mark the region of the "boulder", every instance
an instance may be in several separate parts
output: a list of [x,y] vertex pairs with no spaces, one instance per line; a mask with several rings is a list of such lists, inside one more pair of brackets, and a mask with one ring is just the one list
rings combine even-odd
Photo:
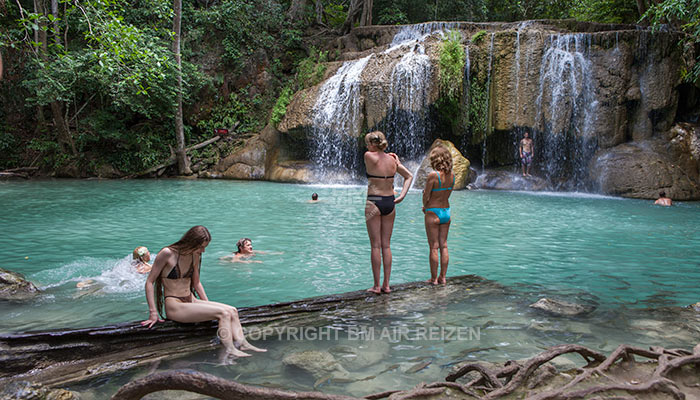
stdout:
[[25,300],[33,298],[40,293],[40,290],[32,283],[28,281],[20,274],[0,268],[0,300]]
[[16,381],[6,385],[0,392],[0,399],[15,400],[77,400],[81,398],[76,393],[63,389],[53,389],[45,387],[41,384],[26,382],[28,381]]
[[265,175],[265,167],[268,145],[259,137],[252,139],[242,148],[236,151],[219,162],[216,169],[222,171],[221,177],[230,179],[257,180],[263,179]]
[[361,342],[357,347],[344,345],[336,346],[329,350],[338,360],[341,365],[348,370],[355,371],[364,370],[368,367],[372,366],[386,359],[390,350],[390,343],[380,340],[370,340]]
[[329,375],[332,377],[347,377],[349,374],[331,354],[325,351],[310,350],[306,351],[292,353],[284,357],[282,361],[283,365],[299,369],[309,374],[316,380]]
[[481,189],[504,190],[515,190],[538,191],[549,190],[550,188],[546,180],[535,176],[523,177],[521,173],[517,173],[500,170],[487,170],[477,177],[474,185]]
[[630,142],[608,149],[599,151],[592,160],[589,169],[590,178],[603,193],[633,198],[652,199],[658,198],[658,193],[662,190],[674,200],[691,200],[700,199],[700,185],[698,181],[698,166],[691,150],[693,142],[700,143],[694,136],[683,137],[676,135],[672,141],[668,142],[662,139],[653,139],[640,142]]
[[570,317],[583,315],[592,312],[595,308],[591,306],[569,303],[564,301],[545,298],[543,298],[532,304],[529,307],[540,310],[553,315]]
[[455,175],[455,182],[454,189],[459,190],[463,189],[475,179],[474,173],[470,166],[470,161],[464,157],[451,141],[436,139],[431,146],[421,164],[416,175],[414,185],[415,188],[424,188],[428,174],[434,170],[430,166],[429,153],[435,147],[440,145],[446,147],[452,155],[453,163],[453,171]]

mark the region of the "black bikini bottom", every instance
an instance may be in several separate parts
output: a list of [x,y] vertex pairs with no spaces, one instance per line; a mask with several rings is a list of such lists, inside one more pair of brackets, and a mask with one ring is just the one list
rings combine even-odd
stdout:
[[382,216],[390,214],[394,209],[395,205],[394,201],[396,197],[394,195],[388,196],[384,196],[368,195],[366,199],[376,205],[380,212]]

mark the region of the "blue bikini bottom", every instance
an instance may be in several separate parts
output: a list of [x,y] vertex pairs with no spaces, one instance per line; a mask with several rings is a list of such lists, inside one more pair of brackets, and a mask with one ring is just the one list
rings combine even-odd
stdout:
[[450,222],[450,208],[427,208],[426,211],[428,211],[432,212],[439,218],[439,222],[440,224],[444,224]]

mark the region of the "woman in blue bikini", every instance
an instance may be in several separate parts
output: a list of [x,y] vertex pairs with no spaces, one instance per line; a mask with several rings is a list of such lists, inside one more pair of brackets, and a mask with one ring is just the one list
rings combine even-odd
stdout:
[[[445,284],[449,257],[447,245],[447,238],[451,220],[450,215],[449,197],[454,186],[455,178],[452,168],[452,156],[448,149],[442,146],[437,146],[430,153],[429,157],[431,166],[435,171],[429,174],[423,192],[423,211],[425,215],[425,226],[430,250],[429,258],[431,277],[427,282],[434,284]],[[438,257],[440,262],[440,273],[438,277]]]
[[[365,210],[366,224],[371,246],[371,262],[374,281],[374,286],[367,290],[376,294],[391,292],[389,284],[392,262],[390,243],[395,217],[395,205],[401,202],[407,194],[412,182],[413,176],[400,162],[397,156],[392,153],[385,153],[388,143],[382,132],[376,131],[366,134],[365,140],[368,151],[364,155],[364,159],[368,181],[367,200]],[[401,194],[396,198],[394,194],[394,177],[397,172],[404,178]],[[383,263],[384,279],[380,287],[380,267]]]

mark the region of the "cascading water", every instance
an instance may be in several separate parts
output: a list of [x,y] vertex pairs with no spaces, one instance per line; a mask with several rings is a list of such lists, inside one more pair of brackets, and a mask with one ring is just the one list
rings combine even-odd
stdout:
[[430,23],[425,23],[403,26],[395,35],[387,52],[392,51],[397,47],[413,41],[423,42],[427,37],[437,33],[441,33],[447,30],[458,28],[459,24],[452,22],[428,22]]
[[595,114],[596,103],[593,88],[591,62],[588,57],[592,40],[590,34],[551,35],[545,46],[540,73],[540,93],[537,99],[537,121],[539,133],[534,135],[536,150],[536,157],[546,177],[556,188],[566,190],[585,190],[586,167],[597,147],[595,139],[590,137],[590,125]]
[[372,56],[371,55],[358,60],[345,62],[335,75],[326,81],[320,90],[313,111],[313,123],[311,135],[311,159],[315,166],[317,178],[324,181],[332,181],[347,180],[354,176],[358,168],[358,137],[361,127],[360,98],[360,77],[365,67]]
[[487,157],[487,137],[490,132],[491,123],[490,102],[492,64],[493,64],[494,43],[495,33],[490,33],[489,57],[487,74],[486,87],[486,95],[485,112],[487,116],[485,130],[482,143],[482,170],[486,169],[485,168]]

